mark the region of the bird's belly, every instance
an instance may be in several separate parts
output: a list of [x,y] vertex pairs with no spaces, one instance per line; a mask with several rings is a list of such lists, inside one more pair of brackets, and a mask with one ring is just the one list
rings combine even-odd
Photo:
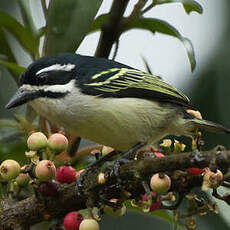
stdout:
[[142,99],[126,98],[98,98],[95,100],[92,96],[91,100],[77,105],[67,101],[63,102],[50,99],[36,99],[31,104],[37,112],[52,122],[64,127],[71,132],[97,143],[109,146],[121,151],[126,151],[135,145],[140,142],[154,143],[163,137],[168,134],[168,128],[172,120],[175,115],[175,111],[171,109],[161,109],[158,103]]

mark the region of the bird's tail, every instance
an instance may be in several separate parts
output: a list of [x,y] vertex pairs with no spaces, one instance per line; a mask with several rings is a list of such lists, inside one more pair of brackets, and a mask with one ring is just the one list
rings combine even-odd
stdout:
[[230,135],[230,129],[227,128],[220,124],[219,124],[209,121],[202,119],[196,118],[194,118],[190,121],[193,122],[194,126],[200,129],[203,129],[211,132],[224,133],[229,133]]

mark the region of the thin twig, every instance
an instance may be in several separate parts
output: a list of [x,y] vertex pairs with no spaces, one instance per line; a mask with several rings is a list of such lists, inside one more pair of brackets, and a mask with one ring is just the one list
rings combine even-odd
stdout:
[[134,8],[129,17],[131,18],[132,17],[136,17],[141,14],[141,11],[143,7],[144,7],[147,2],[147,0],[140,0],[135,4]]
[[46,5],[46,0],[41,0],[41,4],[42,6],[43,12],[45,19],[46,21],[48,17],[48,9]]
[[71,157],[75,156],[75,155],[79,148],[81,140],[81,137],[76,137],[72,142],[71,146],[68,152],[68,155]]
[[119,41],[118,39],[115,43],[115,48],[114,53],[112,59],[113,60],[115,60],[116,57],[118,52],[119,45]]
[[153,1],[150,5],[141,11],[141,15],[145,14],[145,13],[153,8],[156,4],[155,4]]

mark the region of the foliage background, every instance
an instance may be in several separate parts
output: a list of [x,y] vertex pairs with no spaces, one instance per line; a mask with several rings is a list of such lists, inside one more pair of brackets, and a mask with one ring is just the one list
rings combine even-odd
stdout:
[[[188,94],[193,102],[202,112],[203,117],[210,120],[218,122],[230,127],[230,121],[229,116],[230,112],[229,87],[230,80],[229,75],[230,69],[229,65],[230,55],[230,30],[229,15],[225,14],[224,22],[222,33],[218,34],[219,39],[214,52],[203,62],[202,68],[195,72],[190,80],[184,76],[189,83],[184,81],[180,86],[184,85],[184,92]],[[144,227],[146,229],[171,229],[168,223],[147,215],[133,213],[129,213],[124,216],[116,218],[104,217],[101,223],[102,229],[139,229]],[[0,146],[0,160],[12,158],[23,161],[22,154],[26,148],[24,143],[20,137],[20,133],[15,132],[15,128],[7,129],[1,121]],[[31,60],[27,53],[19,46],[15,38],[8,32],[1,27],[1,22],[2,18],[0,16],[0,54],[7,54],[9,60],[13,62],[16,60],[20,65],[27,66]],[[25,107],[10,111],[7,111],[3,108],[15,90],[17,86],[11,75],[12,71],[10,72],[0,64],[0,118],[12,118],[14,113],[25,113]],[[216,222],[219,229],[229,229],[230,223],[226,217],[230,212],[224,203],[220,203],[220,209],[221,215],[210,214],[199,218],[199,225],[198,229],[216,229]],[[8,1],[4,0],[0,2],[0,10],[7,13],[22,22],[19,6],[19,1],[15,0]],[[204,136],[206,143],[207,150],[217,144],[222,144],[229,148],[230,147],[229,136],[220,135],[205,133]],[[230,1],[223,0],[217,4],[221,4],[225,6],[228,13],[230,9]],[[215,18],[219,13],[217,11],[212,20],[207,23],[206,27],[215,26]],[[135,47],[125,47],[121,45],[119,49],[132,53]],[[157,69],[156,63],[151,61],[151,59],[146,59],[153,70]],[[208,41],[214,39],[208,36],[207,40],[206,49],[210,49]],[[46,52],[50,53],[54,52],[49,44]],[[33,24],[27,24],[26,26],[33,31]],[[31,2],[32,6],[36,8],[38,3]],[[81,53],[85,53],[84,47],[80,46]],[[168,79],[171,83],[180,81],[172,79]],[[166,58],[165,65],[165,69],[169,64]],[[121,55],[118,52],[118,58],[122,59]],[[201,36],[207,36],[200,31]],[[183,59],[187,62],[183,52]],[[143,65],[139,57],[140,66]],[[94,43],[91,49],[95,49]],[[125,60],[126,63],[129,64],[129,60]],[[202,19],[202,14],[198,16]],[[27,1],[21,1],[23,4]],[[79,31],[79,25],[76,25]],[[64,39],[68,40],[68,36]],[[84,27],[80,29],[84,30]],[[213,37],[217,35],[213,34]],[[190,67],[187,65],[187,69]],[[9,42],[10,46],[7,45]]]

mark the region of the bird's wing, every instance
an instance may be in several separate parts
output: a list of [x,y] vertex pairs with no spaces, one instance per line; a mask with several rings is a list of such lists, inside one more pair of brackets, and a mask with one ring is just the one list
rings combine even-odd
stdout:
[[155,76],[151,74],[146,73],[139,70],[126,68],[114,68],[98,73],[88,78],[87,82],[82,83],[81,88],[83,93],[105,97],[116,97],[120,98],[125,97],[135,97],[139,98],[169,102],[185,106],[190,107],[190,102],[187,96],[186,96],[181,92],[167,83],[162,80],[159,76]]

